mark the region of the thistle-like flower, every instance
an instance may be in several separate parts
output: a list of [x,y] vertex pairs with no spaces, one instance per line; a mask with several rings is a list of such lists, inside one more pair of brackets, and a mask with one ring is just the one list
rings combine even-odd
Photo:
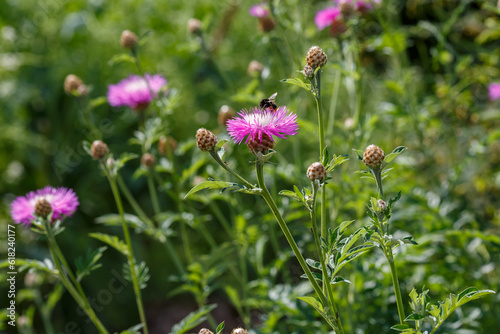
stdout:
[[248,331],[246,329],[239,327],[238,328],[234,328],[231,333],[232,334],[248,334]]
[[231,136],[235,143],[239,144],[246,138],[245,143],[248,144],[256,140],[261,143],[269,141],[274,143],[273,135],[280,138],[297,134],[298,127],[297,119],[297,115],[290,111],[284,105],[275,111],[267,109],[264,110],[257,107],[252,108],[249,110],[243,110],[238,113],[238,117],[228,120],[226,124],[229,135]]
[[198,334],[213,334],[213,332],[208,329],[204,328],[202,328],[199,332]]
[[128,78],[121,81],[117,84],[108,86],[107,98],[110,105],[115,107],[126,106],[136,111],[141,111],[147,108],[152,99],[157,98],[160,91],[167,84],[167,80],[159,74],[153,75],[146,74],[145,77],[137,76],[133,75]]
[[309,49],[309,50],[306,56],[306,64],[310,66],[311,68],[315,69],[318,67],[322,67],[326,65],[327,60],[327,56],[323,50],[318,46],[314,46]]
[[79,204],[78,199],[72,189],[62,188],[55,188],[48,186],[44,188],[36,191],[33,191],[24,196],[17,197],[11,204],[11,216],[15,223],[29,225],[35,218],[35,216],[46,217],[53,211],[52,219],[55,220],[65,217],[70,217],[76,210]]
[[249,11],[250,15],[251,15],[258,18],[259,20],[259,28],[261,31],[268,32],[273,30],[275,26],[275,22],[274,21],[269,14],[270,14],[269,8],[264,4],[263,3],[252,6]]
[[500,99],[500,83],[493,83],[489,85],[488,90],[489,99],[492,101],[494,101]]

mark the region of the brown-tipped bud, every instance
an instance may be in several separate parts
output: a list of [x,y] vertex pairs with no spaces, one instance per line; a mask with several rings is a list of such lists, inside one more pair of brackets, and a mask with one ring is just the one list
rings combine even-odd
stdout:
[[149,168],[153,167],[155,164],[156,160],[154,155],[150,153],[146,153],[142,155],[141,160],[141,164],[146,167]]
[[92,143],[91,148],[91,154],[94,159],[98,159],[99,160],[105,157],[109,152],[108,146],[103,142],[100,140],[96,140]]
[[369,145],[365,150],[363,154],[363,163],[368,167],[374,169],[376,169],[380,168],[385,157],[384,151],[382,149],[375,145]]
[[264,154],[268,153],[268,150],[273,149],[274,145],[274,143],[268,135],[264,134],[262,136],[262,141],[260,141],[257,137],[252,140],[252,138],[247,144],[247,145],[251,152],[255,154],[258,152]]
[[379,199],[378,202],[379,207],[382,211],[386,211],[388,206],[386,202],[381,199]]
[[259,77],[262,72],[264,68],[264,66],[259,62],[255,60],[252,60],[249,64],[247,70],[248,74],[252,77]]
[[232,334],[248,334],[248,331],[246,329],[239,327],[234,329],[233,329],[231,333]]
[[235,113],[233,109],[230,107],[226,105],[223,105],[219,110],[218,117],[218,121],[219,125],[224,126],[226,126],[226,122],[230,119],[234,117],[235,117]]
[[44,198],[39,198],[35,204],[34,209],[34,214],[39,217],[43,217],[44,218],[48,216],[52,210],[52,207],[49,201]]
[[305,65],[303,71],[301,71],[306,78],[311,79],[314,77],[314,70],[311,66],[307,65]]
[[330,29],[330,36],[335,37],[336,37],[342,34],[347,31],[347,27],[346,23],[342,20],[336,20],[331,24]]
[[200,35],[202,31],[202,23],[200,20],[193,18],[192,18],[188,20],[187,27],[189,33],[196,35]]
[[318,46],[314,46],[309,49],[309,50],[306,56],[306,64],[315,69],[318,67],[324,67],[327,61],[327,56],[323,50]]
[[273,30],[275,26],[275,22],[272,18],[268,16],[263,16],[265,17],[259,17],[259,22],[258,26],[261,31],[265,32],[269,32]]
[[80,87],[82,86],[86,87],[81,79],[77,76],[73,74],[68,74],[70,75],[67,75],[64,81],[64,89],[66,93],[66,94],[71,95],[75,94],[75,93],[80,95],[79,92]]
[[173,152],[177,148],[178,144],[176,140],[171,137],[161,136],[158,142],[158,151],[160,154],[165,156],[169,151]]
[[136,34],[131,31],[128,30],[124,30],[121,35],[120,39],[120,43],[122,47],[127,49],[131,49],[135,48],[138,42],[138,38]]
[[344,15],[344,17],[348,17],[352,15],[353,14],[355,10],[355,6],[353,2],[349,0],[344,0],[339,3],[339,8],[342,15]]
[[198,334],[213,334],[213,332],[208,329],[204,328],[202,328],[199,332]]
[[210,131],[204,128],[199,128],[196,134],[196,140],[198,148],[202,151],[209,151],[213,150],[217,142],[217,139],[215,135]]
[[307,177],[312,181],[313,181],[317,180],[322,181],[326,178],[327,172],[325,167],[319,162],[314,162],[316,163],[311,164],[307,170]]

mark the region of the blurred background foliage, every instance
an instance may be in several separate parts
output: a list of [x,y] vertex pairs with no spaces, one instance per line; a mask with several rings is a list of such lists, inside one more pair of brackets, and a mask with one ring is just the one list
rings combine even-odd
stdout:
[[[163,159],[157,172],[161,175],[160,197],[171,239],[192,274],[189,282],[180,278],[162,244],[141,234],[134,237],[136,257],[148,263],[151,278],[143,294],[152,333],[169,333],[171,326],[198,307],[196,298],[181,287],[187,285],[219,306],[211,313],[218,322],[243,325],[239,308],[247,307],[256,333],[318,333],[326,330],[311,310],[294,298],[309,291],[299,278],[301,273],[264,202],[248,195],[204,192],[193,199],[182,199],[199,177],[231,180],[194,145],[194,134],[200,126],[214,131],[221,139],[227,135],[217,120],[220,107],[227,104],[236,111],[257,105],[261,99],[278,91],[277,105],[286,105],[298,114],[301,131],[293,138],[277,142],[275,164],[266,167],[267,181],[275,194],[280,190],[308,186],[305,176],[306,167],[318,159],[315,102],[306,92],[279,82],[284,78],[300,77],[305,55],[311,45],[320,45],[330,59],[323,71],[323,103],[327,117],[327,144],[331,153],[350,156],[350,162],[334,173],[329,181],[332,224],[354,219],[356,229],[367,223],[365,202],[377,194],[375,185],[353,173],[363,167],[351,151],[375,143],[387,152],[402,144],[409,149],[397,161],[385,185],[388,197],[403,193],[392,219],[394,234],[413,235],[419,246],[403,246],[396,258],[404,301],[412,288],[429,288],[432,299],[440,300],[469,286],[499,291],[500,279],[500,115],[498,102],[488,100],[488,84],[500,80],[500,13],[494,1],[416,0],[383,2],[381,10],[366,17],[343,36],[331,38],[327,30],[318,32],[314,24],[315,12],[331,4],[327,1],[274,0],[277,27],[269,32],[259,31],[257,19],[247,13],[252,1],[194,1],[6,0],[0,13],[0,225],[4,232],[10,222],[9,204],[16,197],[49,184],[74,188],[82,205],[58,241],[70,260],[102,245],[86,234],[97,231],[113,233],[114,227],[96,223],[96,217],[117,212],[108,185],[94,161],[82,149],[81,141],[90,139],[77,101],[63,92],[64,76],[75,73],[91,87],[90,99],[106,96],[107,86],[137,72],[133,63],[127,61],[118,39],[126,28],[141,36],[139,57],[146,72],[165,75],[170,93],[162,114],[162,132],[177,142],[173,156]],[[389,271],[381,253],[374,251],[344,269],[343,276],[354,284],[337,286],[339,305],[347,330],[354,333],[385,333],[398,320]],[[141,153],[139,146],[129,145],[138,124],[135,112],[103,104],[94,107],[92,117],[115,156],[123,152]],[[500,325],[499,294],[464,306],[442,332],[465,333],[493,333]],[[112,332],[124,329],[138,322],[130,285],[98,313]],[[307,254],[314,257],[307,213],[298,204],[282,197],[279,203],[292,230]],[[96,296],[122,266],[117,253],[108,249],[102,260],[103,266],[82,283],[90,296]],[[21,226],[17,226],[17,257],[43,259],[49,255],[43,241]],[[73,300],[64,293],[52,316],[55,328],[61,330],[71,320],[89,333],[94,331],[77,312]],[[145,179],[133,176],[141,163],[136,158],[122,170],[123,177],[147,214],[153,214]],[[253,180],[251,158],[246,147],[229,145],[226,161]],[[18,275],[18,313],[31,314],[34,298]],[[353,123],[356,98],[353,75],[359,75],[362,95],[359,123]],[[191,17],[202,22],[202,36],[190,34],[186,24]],[[260,76],[250,76],[246,70],[253,59],[265,67]],[[44,276],[38,288],[44,298],[56,283]],[[246,289],[241,286],[239,258],[248,274]],[[39,315],[33,312],[34,327],[42,333]],[[5,233],[0,233],[2,255],[6,251]],[[6,281],[1,279],[0,292],[5,297]],[[189,248],[178,239],[185,231]],[[355,55],[363,67],[356,72]],[[225,220],[231,231],[221,230]],[[270,243],[276,234],[277,245]]]

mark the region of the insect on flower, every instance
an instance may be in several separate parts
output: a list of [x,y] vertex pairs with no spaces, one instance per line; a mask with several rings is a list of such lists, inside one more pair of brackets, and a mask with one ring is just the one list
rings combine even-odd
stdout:
[[277,92],[273,94],[268,98],[264,99],[259,103],[259,107],[264,110],[268,109],[269,110],[274,112],[277,110],[277,106],[275,102],[274,102],[278,94]]

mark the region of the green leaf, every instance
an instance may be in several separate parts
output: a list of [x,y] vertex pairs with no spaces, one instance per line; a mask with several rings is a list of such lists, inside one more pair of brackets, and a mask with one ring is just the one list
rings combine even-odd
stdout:
[[393,326],[392,325],[391,329],[399,331],[404,331],[408,329],[412,329],[411,327],[405,324],[398,324]]
[[279,192],[278,195],[289,197],[294,199],[298,201],[299,201],[303,200],[294,192],[289,190],[283,190]]
[[420,314],[416,313],[413,313],[411,314],[405,318],[405,321],[418,321],[423,319],[425,317]]
[[225,322],[224,321],[222,322],[217,326],[216,330],[216,334],[218,334],[222,333],[222,329],[223,330],[225,326]]
[[317,261],[310,259],[306,259],[306,262],[311,268],[321,270],[321,263]]
[[[43,271],[53,275],[57,275],[58,273],[51,261],[52,260],[46,259],[43,261],[34,260],[30,259],[16,258],[15,263],[18,272],[21,272],[27,269],[33,269]],[[11,265],[8,260],[0,261],[0,269],[7,268]]]
[[392,161],[407,148],[403,147],[405,146],[400,146],[396,148],[384,158],[384,162],[387,164],[388,164]]
[[284,79],[280,81],[287,84],[296,85],[310,92],[311,90],[311,84],[308,84],[301,80],[302,79],[294,78],[292,78],[288,79]]
[[195,193],[202,190],[207,189],[225,189],[230,188],[234,185],[236,185],[237,184],[233,183],[222,181],[203,181],[194,187],[186,194],[184,198],[186,198]]
[[119,54],[114,56],[113,56],[109,62],[109,66],[112,66],[119,63],[126,62],[135,63],[135,61],[134,57],[128,54]]
[[348,161],[349,159],[347,155],[334,155],[330,161],[326,166],[327,172],[331,172],[332,171],[337,167]]
[[102,265],[98,263],[107,247],[103,246],[93,251],[87,250],[86,258],[80,257],[76,260],[77,274],[76,272],[77,278],[76,276],[77,281],[81,281],[82,278],[90,274],[90,272],[97,269],[101,267]]
[[206,320],[206,315],[218,305],[214,304],[210,304],[212,305],[207,305],[202,307],[196,311],[190,313],[183,319],[178,323],[173,326],[171,330],[171,334],[182,334],[197,326]]
[[222,146],[226,143],[230,141],[227,139],[221,139],[223,140],[219,140],[216,144],[215,147],[219,149],[223,147]]
[[105,243],[117,250],[121,253],[126,256],[128,256],[128,248],[126,244],[116,236],[114,236],[102,233],[90,233],[89,236]]
[[330,281],[331,284],[335,284],[342,283],[353,284],[350,281],[339,276],[335,277]]
[[[143,289],[147,287],[147,282],[150,280],[149,269],[143,260],[141,263],[135,263],[135,273],[138,281],[139,289]],[[124,263],[123,266],[123,274],[125,279],[131,282],[133,282],[133,277],[130,271],[130,267],[128,263]]]
[[136,325],[131,327],[125,330],[120,332],[120,334],[139,334],[141,333],[140,330],[141,329],[143,328],[143,324],[138,324]]
[[91,108],[95,108],[107,103],[108,102],[107,97],[103,96],[101,97],[95,98],[90,100],[89,103],[91,107]]

